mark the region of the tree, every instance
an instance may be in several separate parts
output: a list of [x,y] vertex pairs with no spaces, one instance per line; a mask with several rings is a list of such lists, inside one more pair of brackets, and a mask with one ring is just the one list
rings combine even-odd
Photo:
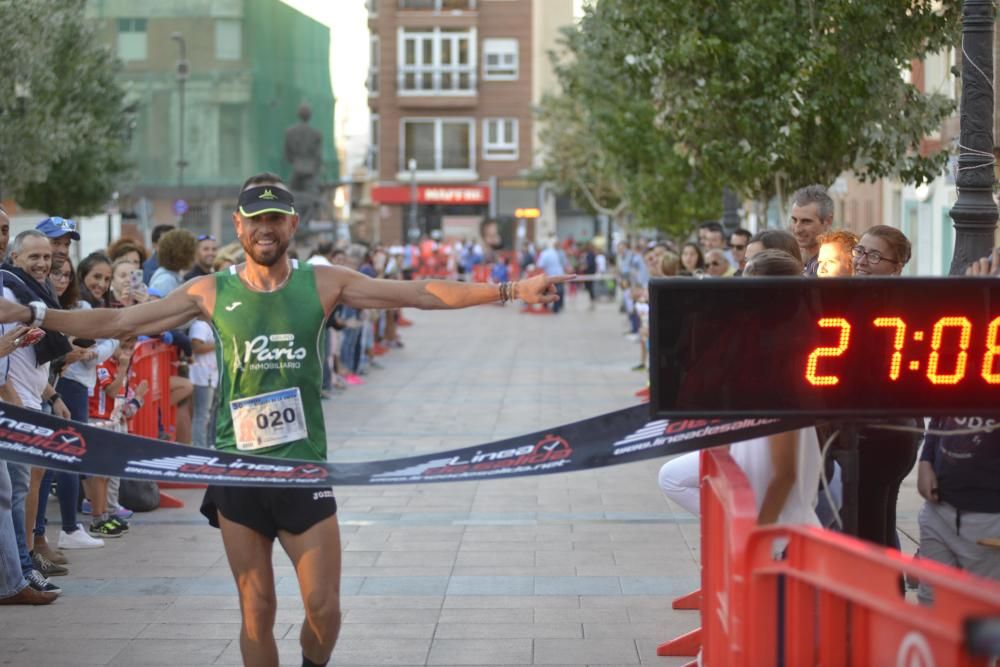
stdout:
[[640,90],[623,74],[625,53],[615,41],[609,27],[599,16],[603,2],[589,9],[580,26],[564,30],[561,53],[553,54],[553,61],[563,92],[561,96],[548,99],[539,111],[544,145],[544,172],[551,175],[566,191],[583,196],[583,203],[597,209],[595,203],[608,210],[626,205],[637,225],[660,229],[674,235],[685,235],[695,222],[720,215],[721,186],[696,173],[685,157],[677,153],[674,141],[655,127],[656,109],[648,93]]
[[35,0],[17,3],[0,0],[0,34],[9,50],[0,62],[0,87],[5,81],[24,95],[0,95],[0,187],[28,207],[63,216],[92,213],[101,209],[129,165],[124,156],[127,148],[127,117],[123,108],[124,92],[114,79],[118,66],[108,49],[100,46],[94,28],[84,18],[84,3],[79,0]]
[[943,95],[922,93],[901,76],[915,60],[955,43],[961,3],[956,0],[864,0],[718,0],[696,3],[679,0],[603,0],[593,12],[594,20],[629,52],[623,74],[632,86],[653,98],[658,130],[676,140],[697,171],[737,189],[742,195],[765,202],[809,183],[829,183],[849,169],[866,181],[891,176],[913,184],[937,177],[948,158],[945,152],[922,156],[919,143],[951,114],[955,104]]

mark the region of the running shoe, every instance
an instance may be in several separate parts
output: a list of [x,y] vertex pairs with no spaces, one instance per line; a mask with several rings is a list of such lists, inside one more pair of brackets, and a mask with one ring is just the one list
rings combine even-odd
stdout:
[[69,562],[65,555],[61,551],[50,546],[43,538],[41,541],[37,535],[35,541],[35,551],[43,556],[50,561],[63,566]]
[[40,572],[44,577],[59,576],[63,576],[67,575],[69,571],[67,567],[55,563],[51,561],[43,555],[34,550],[31,554],[32,562],[36,570]]
[[95,522],[89,526],[88,531],[92,536],[103,538],[120,538],[123,534],[123,530],[109,519],[108,520]]
[[61,530],[58,542],[59,549],[80,549],[99,548],[104,546],[103,540],[92,537],[83,528],[82,524],[77,524],[77,529],[70,533]]
[[132,510],[122,507],[115,511],[114,516],[119,519],[123,519],[126,520],[131,518],[135,514]]
[[346,383],[353,386],[362,385],[365,383],[363,379],[356,374],[350,374],[343,376]]
[[81,506],[81,513],[89,516],[92,512],[92,505],[89,499],[83,499]]
[[39,592],[46,593],[54,593],[59,594],[63,591],[60,587],[53,584],[38,571],[33,569],[25,577],[30,587]]
[[113,524],[119,527],[123,534],[129,532],[130,526],[127,521],[116,516],[111,516],[108,521]]

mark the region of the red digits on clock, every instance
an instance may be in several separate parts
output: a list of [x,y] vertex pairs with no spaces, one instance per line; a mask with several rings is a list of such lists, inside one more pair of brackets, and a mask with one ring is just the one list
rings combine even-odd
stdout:
[[1000,344],[998,344],[998,331],[1000,331],[1000,317],[997,317],[989,324],[986,344],[987,352],[984,358],[982,370],[982,377],[990,384],[1000,384],[1000,374],[993,371],[996,357],[1000,354]]
[[818,321],[818,325],[822,328],[840,327],[840,334],[837,347],[819,347],[812,351],[808,357],[805,377],[813,386],[833,386],[838,384],[840,380],[838,376],[832,375],[817,375],[817,367],[820,357],[836,357],[842,355],[847,349],[849,344],[851,325],[843,318],[823,318]]
[[874,320],[875,327],[894,327],[896,330],[893,343],[894,352],[891,358],[889,376],[891,380],[896,381],[900,376],[900,372],[902,361],[902,348],[905,342],[906,324],[900,317],[880,317]]
[[[971,333],[971,323],[966,317],[945,317],[940,319],[935,323],[932,334],[931,353],[927,370],[927,377],[934,384],[955,385],[965,377]],[[945,327],[956,327],[960,328],[959,351],[954,372],[947,374],[938,373],[939,367],[940,351],[943,334]]]

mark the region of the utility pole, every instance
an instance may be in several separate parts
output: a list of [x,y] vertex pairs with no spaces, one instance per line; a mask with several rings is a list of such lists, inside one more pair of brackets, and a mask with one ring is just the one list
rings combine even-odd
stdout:
[[189,76],[190,67],[186,55],[186,42],[181,32],[173,32],[170,38],[178,42],[179,50],[179,58],[177,63],[176,76],[178,84],[179,114],[179,150],[177,163],[178,175],[178,188],[184,188],[184,170],[188,164],[184,158],[185,148],[185,83]]
[[959,196],[950,213],[956,230],[956,243],[949,275],[963,275],[966,267],[974,260],[990,255],[993,246],[998,213],[993,197],[993,187],[995,182],[993,125],[994,107],[993,72],[993,34],[995,18],[993,0],[966,0],[963,7],[961,94],[960,107],[960,151],[956,181]]

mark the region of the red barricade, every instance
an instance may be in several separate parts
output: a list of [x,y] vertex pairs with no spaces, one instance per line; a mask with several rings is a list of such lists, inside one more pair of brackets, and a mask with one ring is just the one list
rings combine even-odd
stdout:
[[701,452],[701,485],[700,489],[702,574],[701,605],[703,627],[659,646],[656,654],[663,656],[693,656],[701,646],[703,663],[707,665],[734,665],[744,652],[742,641],[746,590],[745,551],[750,534],[756,526],[756,507],[752,490],[745,476],[726,450],[712,449]]
[[173,440],[175,436],[176,408],[170,403],[170,377],[174,374],[177,361],[177,352],[175,347],[153,339],[143,341],[137,344],[132,358],[132,371],[135,375],[133,388],[145,379],[148,384],[148,391],[143,401],[143,405],[129,422],[129,432],[151,438],[159,438],[161,431],[165,434],[163,439]]
[[[1000,584],[930,561],[913,558],[839,534],[806,526],[779,526],[755,529],[747,546],[747,567],[751,574],[747,589],[747,612],[753,611],[753,631],[747,634],[747,652],[756,664],[778,664],[780,655],[787,665],[896,665],[973,667],[994,664],[989,659],[972,657],[965,648],[964,623],[970,619],[996,617],[1000,612]],[[906,599],[900,590],[903,572],[933,588],[933,605],[918,605]]]
[[[701,452],[701,551],[702,555],[701,628],[657,647],[658,655],[694,655],[701,649],[701,664],[711,667],[776,664],[799,665],[953,665],[968,667],[992,664],[989,659],[973,657],[965,645],[964,622],[1000,616],[1000,583],[978,578],[933,562],[913,558],[833,532],[805,526],[756,526],[756,502],[745,476],[726,451],[720,449]],[[900,588],[904,573],[932,587],[935,600],[932,606],[918,606],[905,597]]]

